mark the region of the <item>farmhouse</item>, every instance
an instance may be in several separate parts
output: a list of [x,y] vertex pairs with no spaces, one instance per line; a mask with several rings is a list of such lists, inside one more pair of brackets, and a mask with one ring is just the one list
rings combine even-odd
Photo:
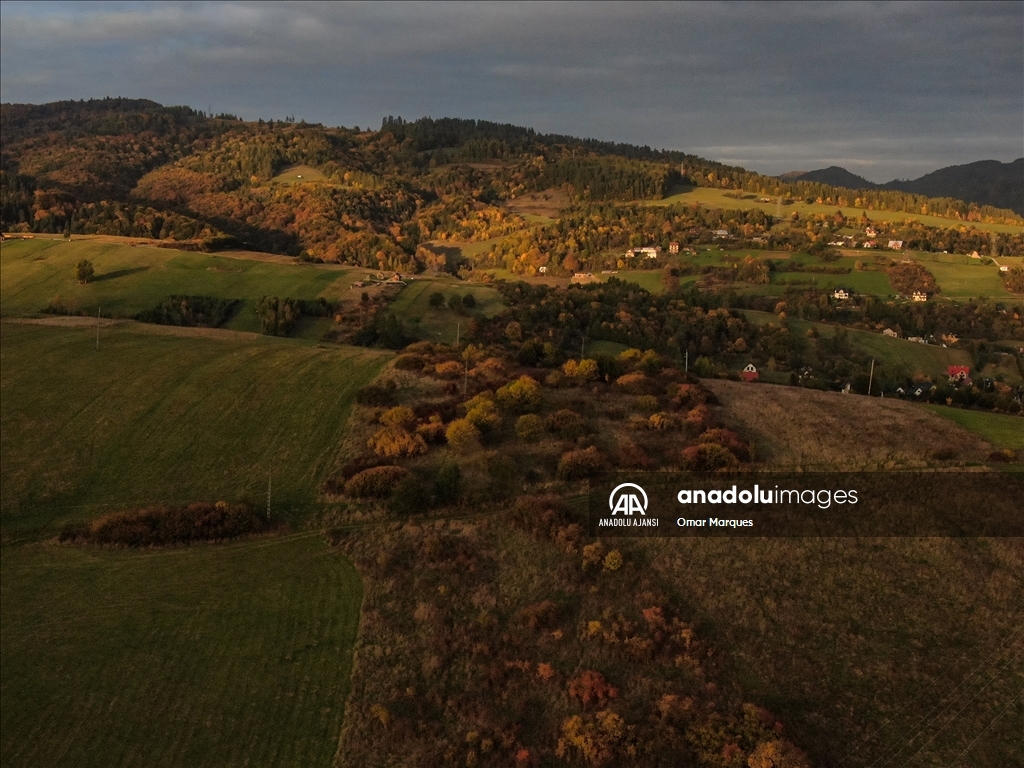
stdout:
[[844,288],[839,287],[834,290],[832,295],[834,299],[839,300],[846,300],[850,298],[850,293]]
[[759,380],[759,373],[755,366],[750,362],[743,370],[740,375],[743,380],[749,382]]
[[969,366],[962,366],[952,365],[947,368],[947,373],[949,377],[949,383],[956,385],[964,384],[968,386],[971,382],[969,375]]
[[873,240],[870,240],[863,243],[862,248],[877,248],[877,241]]
[[914,291],[912,295],[912,301],[917,302],[926,302],[928,299],[928,293],[921,291]]
[[886,328],[882,333],[886,336],[892,338],[898,338],[899,334],[891,328]]
[[600,280],[591,273],[575,273],[570,280],[571,284],[587,284],[597,282]]
[[640,248],[633,248],[626,251],[625,256],[628,258],[639,256],[646,258],[656,259],[658,256],[660,251],[660,247],[642,247]]
[[715,239],[726,238],[730,236],[728,230],[723,229],[713,230],[712,234]]
[[887,248],[891,250],[899,250],[903,248],[904,241],[900,240],[889,240],[887,246]]
[[679,253],[680,245],[678,241],[672,241],[669,245],[669,252],[673,254]]

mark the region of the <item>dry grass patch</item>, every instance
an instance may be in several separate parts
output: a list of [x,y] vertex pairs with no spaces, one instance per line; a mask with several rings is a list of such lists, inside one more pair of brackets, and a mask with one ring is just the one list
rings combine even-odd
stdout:
[[828,466],[835,469],[924,466],[933,463],[936,457],[963,462],[983,462],[993,448],[987,441],[913,404],[892,399],[872,398],[796,388],[704,379],[703,384],[713,391],[722,403],[720,415],[726,425],[738,430],[752,442],[756,459],[777,466]]

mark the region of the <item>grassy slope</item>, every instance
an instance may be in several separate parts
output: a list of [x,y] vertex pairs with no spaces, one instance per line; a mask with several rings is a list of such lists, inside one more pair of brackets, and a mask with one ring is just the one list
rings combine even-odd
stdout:
[[342,719],[361,600],[360,579],[348,561],[327,551],[319,539],[309,535],[223,545],[152,551],[101,551],[48,545],[4,546],[2,564],[3,649],[0,763],[11,768],[150,766],[328,766],[335,751]]
[[477,305],[470,311],[470,315],[481,313],[492,318],[505,310],[500,294],[493,288],[442,277],[432,278],[417,278],[403,290],[388,307],[404,322],[422,337],[431,341],[455,342],[457,326],[461,321],[463,339],[467,329],[468,318],[447,309],[432,309],[429,304],[429,295],[440,291],[447,299],[454,295],[465,296],[472,293]]
[[[879,766],[884,764],[913,766],[954,765],[958,755],[974,767],[999,768],[1024,764],[1018,745],[1024,702],[1012,703],[1024,683],[1024,666],[1019,654],[1024,613],[1023,542],[1018,539],[804,539],[788,540],[659,540],[650,544],[650,560],[669,583],[677,583],[713,643],[727,655],[728,674],[751,699],[765,704],[783,719],[791,736],[811,753],[816,765]],[[721,401],[724,421],[752,441],[758,459],[774,466],[906,467],[922,464],[936,449],[953,447],[958,462],[984,461],[993,444],[1014,433],[983,431],[978,423],[1015,418],[948,409],[930,409],[903,402],[763,385],[706,380]],[[1017,428],[1017,438],[1024,434],[1024,418],[999,425]],[[932,412],[964,418],[966,430]],[[911,745],[890,762],[894,752],[907,742]]]
[[[931,376],[945,375],[949,365],[971,365],[970,355],[964,350],[954,349],[891,338],[878,333],[854,329],[846,329],[852,346],[876,357],[879,362],[887,365],[893,370],[903,370],[909,375],[920,373]],[[802,335],[813,326],[824,337],[831,337],[835,333],[837,326],[830,324],[789,318],[788,323],[792,331]],[[753,324],[779,323],[778,317],[769,313],[752,310],[743,310],[746,316]]]
[[[699,187],[695,187],[646,204],[658,205],[698,203],[705,206],[730,210],[743,210],[760,208],[772,215],[776,213],[776,203],[760,203],[757,198],[751,199],[737,199],[725,197],[727,190]],[[1024,231],[1024,227],[1012,225],[992,224],[977,222],[966,222],[927,215],[887,211],[872,210],[867,212],[868,217],[873,221],[902,222],[909,219],[918,221],[925,225],[946,228],[969,224],[982,231],[1017,233]],[[787,217],[795,211],[802,215],[811,214],[825,214],[832,215],[841,210],[847,215],[859,215],[862,210],[851,206],[845,207],[814,204],[809,205],[800,201],[783,207],[783,216]]]
[[149,328],[128,323],[102,329],[99,352],[95,349],[95,330],[2,324],[0,422],[2,426],[2,509],[4,527],[39,526],[96,512],[80,505],[125,506],[144,503],[263,495],[272,465],[276,500],[300,503],[314,499],[317,485],[329,470],[341,442],[354,393],[380,370],[388,355],[356,348],[321,348],[296,341],[244,335],[193,337],[148,332]]
[[978,411],[959,409],[942,406],[928,406],[930,410],[954,422],[969,431],[979,435],[998,447],[1024,451],[1024,419],[1015,416]]
[[[322,294],[334,298],[349,287],[352,275],[336,267],[291,264],[233,258],[150,247],[131,247],[123,244],[91,241],[73,241],[32,240],[5,243],[0,251],[3,279],[0,289],[0,314],[7,316],[36,314],[58,297],[69,309],[94,314],[99,306],[104,315],[131,316],[144,309],[150,309],[171,295],[201,295],[252,300],[264,295],[312,299]],[[94,263],[95,281],[80,286],[74,278],[74,266],[82,258]],[[247,321],[240,326],[232,321],[229,328],[258,331],[255,312],[248,306]]]

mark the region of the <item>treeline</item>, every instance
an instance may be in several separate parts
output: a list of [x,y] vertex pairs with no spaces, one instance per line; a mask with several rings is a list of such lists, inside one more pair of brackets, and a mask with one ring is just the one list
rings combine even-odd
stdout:
[[182,506],[160,506],[131,511],[111,513],[85,523],[74,523],[64,526],[59,535],[59,541],[122,547],[150,547],[229,539],[266,532],[278,526],[270,521],[265,514],[247,503],[197,502]]
[[196,327],[218,327],[226,321],[240,302],[236,299],[228,299],[206,296],[171,296],[152,309],[138,313],[135,319],[141,322],[169,325]]
[[331,302],[322,297],[312,300],[272,297],[264,296],[256,301],[255,309],[260,322],[261,333],[276,336],[287,336],[294,328],[301,316],[327,317],[335,313],[338,307],[337,302]]

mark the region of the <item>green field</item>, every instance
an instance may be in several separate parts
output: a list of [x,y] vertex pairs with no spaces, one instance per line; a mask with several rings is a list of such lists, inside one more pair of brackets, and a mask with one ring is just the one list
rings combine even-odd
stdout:
[[[95,314],[98,308],[107,316],[131,316],[155,306],[172,295],[197,295],[253,300],[265,295],[309,299],[319,297],[338,298],[349,289],[354,273],[336,266],[291,264],[185,252],[167,249],[88,240],[68,242],[49,240],[5,242],[0,252],[3,280],[0,284],[0,313],[4,316],[36,315],[45,307],[58,300],[71,311]],[[241,311],[227,326],[239,330],[259,331],[254,308],[243,306]],[[85,285],[77,284],[73,266],[81,259],[91,260],[95,269],[95,280]]]
[[268,475],[273,470],[275,499],[284,505],[311,502],[337,455],[355,392],[377,374],[390,355],[360,348],[320,347],[300,341],[201,329],[176,329],[127,323],[102,328],[97,352],[95,329],[14,324],[9,321],[0,325],[0,448],[4,457],[0,471],[0,520],[5,529],[48,526],[70,519],[91,517],[101,510],[145,504],[265,496]]
[[981,436],[998,447],[1024,451],[1024,418],[1009,415],[939,406],[929,405],[929,409],[938,414],[953,421],[962,427]]
[[402,290],[388,307],[417,335],[427,340],[454,343],[457,333],[466,338],[469,317],[455,312],[447,308],[435,309],[429,306],[429,296],[437,291],[445,295],[445,300],[454,295],[465,296],[472,293],[477,305],[471,310],[467,310],[469,316],[481,314],[489,318],[497,315],[505,310],[500,294],[495,288],[475,283],[469,283],[445,277],[431,278],[417,278]]
[[[773,216],[776,211],[776,203],[762,203],[757,200],[761,195],[754,196],[750,199],[736,199],[725,196],[730,190],[701,187],[694,187],[645,204],[651,205],[690,204],[697,203],[706,207],[728,210],[745,210],[760,208]],[[889,211],[871,210],[866,212],[869,218],[874,221],[901,222],[908,220],[916,220],[927,226],[947,228],[968,224],[979,230],[1006,233],[1024,233],[1024,227],[1018,225],[990,224],[978,222],[967,222],[928,215]],[[858,214],[864,209],[818,204],[809,204],[799,201],[782,207],[783,216],[787,217],[797,211],[801,216],[809,214],[821,214],[832,215],[841,210],[847,215]],[[752,193],[740,193],[750,197]]]
[[0,763],[7,768],[111,768],[117,766],[185,766],[223,768],[230,766],[330,766],[338,744],[362,596],[360,580],[350,562],[328,551],[319,536],[301,535],[231,544],[148,551],[109,551],[43,544],[3,547],[1,589],[3,662],[0,668]]

